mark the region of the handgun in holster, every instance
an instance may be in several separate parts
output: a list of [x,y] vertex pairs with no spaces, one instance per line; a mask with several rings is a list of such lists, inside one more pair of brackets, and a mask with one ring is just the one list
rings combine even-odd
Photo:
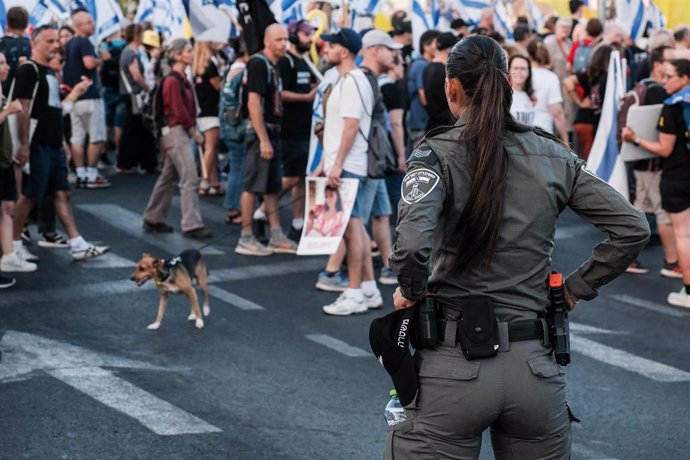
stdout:
[[438,324],[436,299],[434,295],[430,293],[417,303],[417,344],[418,348],[430,348],[436,346],[438,339]]
[[563,280],[562,274],[556,272],[552,272],[549,277],[550,306],[545,317],[548,326],[549,334],[549,340],[553,347],[556,362],[565,367],[570,361],[569,323],[568,316],[568,311],[565,302]]

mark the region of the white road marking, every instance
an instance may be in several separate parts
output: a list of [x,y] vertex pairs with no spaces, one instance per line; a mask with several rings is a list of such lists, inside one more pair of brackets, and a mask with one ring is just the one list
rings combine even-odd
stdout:
[[260,278],[268,278],[314,271],[323,269],[325,265],[325,259],[320,257],[318,258],[310,257],[306,258],[296,257],[288,261],[275,262],[260,265],[244,266],[235,268],[219,269],[210,269],[209,282],[221,282],[242,280]]
[[593,233],[596,229],[582,225],[578,226],[565,226],[557,227],[555,233],[555,240],[562,240],[569,239],[575,237],[584,235],[588,233]]
[[208,291],[210,295],[224,302],[228,303],[237,307],[243,310],[263,310],[265,309],[261,306],[244,298],[215,286],[208,286]]
[[678,318],[690,316],[690,313],[678,310],[670,306],[659,304],[634,297],[629,295],[621,294],[617,294],[613,295],[607,295],[606,297],[619,302],[638,307],[666,315],[676,317]]
[[[183,237],[178,231],[170,234],[148,234],[143,231],[142,227],[143,219],[141,215],[124,208],[118,205],[110,204],[81,204],[76,207],[94,216],[110,225],[151,245],[170,253],[174,254],[188,248],[193,248],[198,249],[205,245],[206,243]],[[203,248],[203,253],[209,255],[220,255],[224,254],[224,252],[212,246],[207,246]]]
[[686,382],[690,381],[690,373],[649,359],[643,358],[625,351],[608,346],[599,343],[579,336],[572,333],[570,338],[572,350],[603,363],[635,373],[647,378],[660,382]]
[[85,348],[31,334],[9,330],[5,333],[0,342],[3,360],[0,370],[0,383],[5,382],[27,380],[37,371],[44,371],[102,403],[135,419],[154,432],[161,435],[172,435],[217,432],[221,430],[118,377],[103,367],[146,369],[151,370],[172,370],[142,362],[91,351]]
[[48,370],[49,374],[111,408],[130,416],[158,435],[171,435],[194,434],[221,432],[219,428],[209,424],[198,418],[116,376],[112,372],[96,367],[84,368]]
[[578,323],[570,322],[569,324],[571,332],[590,333],[603,334],[615,334],[613,335],[622,334],[628,334],[628,332],[621,331],[617,331],[595,327]]
[[[84,264],[87,268],[133,268],[136,264],[136,262],[120,256],[112,252],[109,252],[101,256],[85,261],[79,261],[74,263]],[[54,253],[58,255],[58,257],[67,261],[72,261],[72,258],[68,250],[54,250]]]
[[618,460],[617,458],[608,456],[600,453],[582,444],[578,443],[573,443],[572,448],[573,452],[578,454],[578,457],[587,460]]
[[325,334],[308,334],[304,336],[310,340],[325,346],[331,349],[350,357],[373,357],[373,354],[359,348],[347,344],[347,343]]

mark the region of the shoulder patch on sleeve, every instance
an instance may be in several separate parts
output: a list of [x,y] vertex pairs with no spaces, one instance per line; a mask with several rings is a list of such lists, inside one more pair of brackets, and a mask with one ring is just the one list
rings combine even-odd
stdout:
[[438,159],[436,155],[432,149],[427,145],[420,145],[414,150],[407,160],[407,163],[414,162],[422,162],[426,163],[430,165],[434,165],[438,163]]
[[422,200],[432,192],[438,185],[440,181],[440,176],[435,172],[429,169],[422,168],[413,170],[409,172],[404,176],[401,188],[401,198],[405,203],[410,204],[418,202]]

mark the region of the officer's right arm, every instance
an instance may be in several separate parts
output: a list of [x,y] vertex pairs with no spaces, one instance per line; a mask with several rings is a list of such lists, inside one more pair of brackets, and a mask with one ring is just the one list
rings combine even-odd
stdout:
[[587,170],[582,161],[578,160],[571,166],[574,177],[572,192],[568,205],[579,215],[609,236],[594,247],[591,257],[567,278],[566,285],[572,294],[581,299],[590,300],[597,296],[599,287],[611,281],[621,274],[637,256],[647,243],[650,235],[649,225],[643,214],[632,206],[629,201],[608,184]]
[[408,170],[401,187],[401,197],[398,207],[397,239],[390,259],[391,267],[397,275],[401,292],[407,299],[418,300],[426,294],[433,234],[438,225],[446,194],[446,184],[439,161],[436,155],[426,143],[422,143],[413,153],[408,162]]

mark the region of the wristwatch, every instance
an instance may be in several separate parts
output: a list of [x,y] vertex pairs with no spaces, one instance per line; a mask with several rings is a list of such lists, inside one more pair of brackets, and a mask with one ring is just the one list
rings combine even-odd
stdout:
[[632,143],[637,147],[640,147],[640,143],[641,139],[640,140],[639,136],[636,136],[633,141]]

